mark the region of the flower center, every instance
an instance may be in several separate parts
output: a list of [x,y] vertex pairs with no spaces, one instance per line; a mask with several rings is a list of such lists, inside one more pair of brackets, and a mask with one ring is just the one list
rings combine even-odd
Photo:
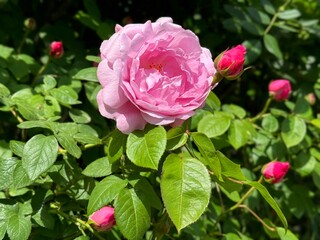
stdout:
[[152,63],[150,65],[149,63],[149,68],[152,69],[152,68],[158,70],[158,71],[162,71],[163,70],[163,66],[160,62],[160,64]]

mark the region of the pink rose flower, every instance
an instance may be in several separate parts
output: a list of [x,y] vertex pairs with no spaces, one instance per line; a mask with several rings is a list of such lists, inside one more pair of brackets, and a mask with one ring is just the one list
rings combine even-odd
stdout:
[[117,128],[127,134],[138,129],[143,129],[147,123],[158,125],[179,124],[193,115],[195,110],[204,106],[205,101],[212,88],[211,85],[215,71],[209,50],[200,46],[198,37],[192,32],[184,29],[180,26],[173,23],[171,18],[161,18],[154,22],[147,21],[143,24],[129,24],[123,27],[117,25],[115,29],[116,33],[102,43],[100,50],[102,59],[98,66],[97,75],[102,87],[97,96],[97,100],[100,112],[104,117],[116,120]]
[[242,45],[237,45],[237,46],[223,52],[214,60],[214,65],[218,72],[221,76],[227,78],[225,79],[232,80],[238,78],[243,72],[243,67],[245,60],[246,48]]
[[96,229],[100,231],[105,231],[111,229],[116,223],[114,216],[114,208],[106,206],[104,207],[90,215],[89,220],[91,220],[91,221]]
[[266,181],[267,181],[274,184],[280,182],[284,177],[288,171],[290,167],[290,166],[289,162],[285,162],[273,161],[266,164],[262,170],[262,172]]
[[270,83],[269,86],[269,94],[277,101],[282,101],[288,99],[289,95],[291,91],[291,86],[290,81],[283,79],[278,79],[280,80],[275,80]]
[[60,41],[55,41],[50,44],[50,55],[53,57],[58,59],[59,58],[63,55],[64,51],[63,47],[63,43]]

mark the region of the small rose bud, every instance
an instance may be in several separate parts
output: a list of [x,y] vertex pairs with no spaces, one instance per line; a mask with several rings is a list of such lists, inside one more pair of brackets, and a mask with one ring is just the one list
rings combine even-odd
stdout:
[[99,231],[105,231],[111,229],[116,223],[114,215],[114,208],[107,206],[104,207],[90,215],[89,219],[93,224],[94,228],[98,230]]
[[240,77],[243,72],[243,67],[245,59],[246,49],[243,45],[238,45],[235,47],[230,49],[223,52],[216,57],[214,61],[214,65],[218,73],[223,77],[229,80],[233,80],[238,78],[239,77]]
[[278,79],[280,80],[275,80],[270,83],[269,86],[269,94],[277,101],[282,101],[288,99],[289,95],[291,92],[291,86],[290,81],[283,79]]
[[310,105],[314,105],[316,101],[316,98],[314,93],[309,93],[309,94],[305,96],[305,98],[308,102]]
[[290,167],[290,166],[289,162],[285,162],[273,161],[265,165],[262,170],[263,175],[266,181],[273,184],[280,182],[284,177],[288,171]]
[[63,54],[64,53],[63,44],[61,41],[55,41],[50,44],[50,55],[55,58],[57,59],[61,57]]
[[33,18],[27,18],[26,20],[25,18],[24,25],[25,27],[30,30],[34,30],[36,27],[36,20]]

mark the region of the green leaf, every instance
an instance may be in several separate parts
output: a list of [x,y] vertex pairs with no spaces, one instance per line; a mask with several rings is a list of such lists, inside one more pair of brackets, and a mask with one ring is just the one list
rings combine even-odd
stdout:
[[74,139],[79,142],[86,144],[101,144],[101,140],[95,135],[92,133],[88,133],[90,132],[83,133],[79,132],[74,135],[73,136]]
[[45,91],[51,90],[52,89],[56,87],[57,83],[57,82],[53,76],[49,75],[45,75],[43,80],[44,84],[43,87]]
[[253,62],[261,55],[262,49],[262,45],[260,39],[250,39],[252,40],[247,40],[243,42],[243,45],[246,47],[247,51],[246,55],[245,55],[247,63],[249,64]]
[[84,25],[90,28],[95,31],[96,31],[99,25],[99,22],[91,17],[89,14],[85,13],[81,10],[76,13],[75,18],[78,20]]
[[206,163],[214,173],[219,180],[223,181],[221,173],[221,166],[219,161],[216,161],[215,156],[215,150],[214,146],[211,141],[205,134],[196,132],[192,132],[191,135],[194,142],[198,148],[201,154],[204,158]]
[[276,38],[269,34],[265,34],[263,38],[264,45],[265,47],[268,51],[282,61],[283,57],[281,50],[280,50],[278,42]]
[[71,110],[70,108],[69,115],[70,117],[74,122],[79,123],[88,123],[92,120],[91,119],[90,115],[85,112],[85,111],[73,108]]
[[228,131],[228,139],[231,145],[236,149],[238,149],[246,144],[249,139],[249,135],[246,128],[245,124],[243,120],[236,119],[234,120],[233,120]]
[[136,179],[130,180],[129,183],[133,186],[135,191],[140,198],[143,198],[143,202],[159,210],[162,210],[163,206],[161,201],[154,189],[146,178],[140,176]]
[[272,197],[268,191],[263,185],[258,182],[248,181],[245,182],[245,183],[257,189],[262,196],[268,203],[273,209],[276,212],[286,230],[288,228],[288,224],[286,219],[284,215],[276,202]]
[[4,97],[6,97],[10,96],[10,90],[4,85],[0,83],[0,99]]
[[65,85],[63,85],[58,88],[53,88],[55,89],[50,90],[50,94],[58,100],[62,105],[67,106],[82,103],[76,99],[78,99],[78,95],[75,91],[74,89],[69,86]]
[[267,14],[263,12],[258,10],[254,7],[248,7],[247,9],[249,14],[253,20],[256,20],[254,21],[262,24],[267,25],[269,24],[271,19],[270,18]]
[[76,158],[80,158],[82,152],[80,148],[77,144],[73,137],[66,133],[62,132],[55,134],[55,136],[59,143],[64,149],[68,151],[68,153],[75,157]]
[[57,157],[58,149],[58,142],[54,136],[46,136],[39,134],[33,137],[26,143],[24,148],[22,160],[22,164],[24,168],[27,172],[31,180],[34,180],[40,175],[46,171],[52,166],[55,161]]
[[3,190],[9,187],[12,183],[14,178],[13,177],[14,170],[18,162],[16,158],[1,158],[0,156],[0,190]]
[[288,148],[298,145],[304,138],[306,133],[306,125],[304,121],[300,118],[296,116],[290,116],[284,120],[281,125],[281,136],[285,144]]
[[300,17],[301,15],[300,11],[297,9],[289,9],[291,10],[286,10],[278,13],[278,18],[285,20],[294,19]]
[[0,57],[7,60],[13,52],[14,50],[13,48],[5,46],[5,45],[0,44]]
[[236,116],[241,119],[243,119],[246,115],[246,111],[241,107],[237,105],[233,104],[225,104],[222,106],[222,110],[226,112],[228,112]]
[[163,166],[163,170],[160,185],[163,201],[170,218],[176,227],[178,231],[196,221],[203,213],[208,205],[211,193],[211,180],[207,169],[201,162],[196,159],[183,157],[175,154],[170,154],[166,159]]
[[167,142],[166,149],[169,150],[174,150],[181,147],[186,144],[188,137],[188,135],[183,127],[174,127],[176,128],[171,128],[167,133]]
[[22,161],[17,161],[17,163],[13,173],[13,187],[16,189],[18,189],[29,185],[33,183],[32,182],[29,177],[27,171],[23,168],[22,163]]
[[165,129],[161,126],[154,127],[150,126],[143,131],[135,131],[129,134],[127,141],[126,149],[128,158],[136,165],[142,167],[154,169],[158,169],[158,164],[165,150],[166,146],[166,141],[167,137]]
[[110,175],[112,172],[112,166],[109,162],[109,161],[107,157],[103,157],[96,160],[91,163],[83,170],[82,174],[83,174],[90,177],[104,177]]
[[310,175],[313,171],[316,165],[317,161],[315,158],[308,153],[302,152],[300,152],[298,156],[296,158],[294,162],[294,167],[296,171],[297,172],[303,177]]
[[14,154],[20,157],[22,157],[23,153],[23,150],[25,143],[20,141],[12,140],[9,143],[10,149]]
[[99,209],[108,204],[115,199],[117,195],[121,192],[121,190],[125,188],[128,182],[129,181],[125,180],[113,175],[112,175],[105,178],[97,184],[93,190],[89,199],[87,210],[89,215],[93,213],[95,211]]
[[25,216],[23,211],[24,211],[23,205],[16,205],[12,208],[10,208],[10,211],[7,216],[8,217],[7,228],[7,233],[10,239],[13,240],[26,240],[28,239],[31,232],[32,223],[31,222],[30,216]]
[[290,231],[290,230],[278,227],[275,229],[277,229],[277,233],[278,233],[281,240],[298,240],[299,238]]
[[134,189],[128,189],[124,188],[119,194],[115,201],[115,216],[117,224],[122,234],[129,240],[138,240],[143,239],[143,236],[149,227],[150,225],[150,211],[145,203],[141,199],[137,194]]
[[219,109],[221,105],[221,103],[218,97],[211,91],[208,96],[206,100],[206,104],[205,109],[207,108],[211,110],[212,111]]
[[219,136],[223,134],[227,131],[230,126],[232,117],[230,115],[223,113],[225,112],[219,112],[217,111],[213,114],[209,114],[203,117],[199,122],[198,127],[198,131],[205,134],[210,138],[215,138],[213,137]]
[[115,129],[112,133],[109,139],[108,149],[107,153],[110,161],[112,163],[119,159],[122,155],[124,153],[127,139],[127,135],[124,134],[117,129]]
[[311,119],[311,124],[320,129],[320,119],[313,119],[312,121]]
[[38,128],[42,128],[52,130],[52,132],[54,128],[57,123],[53,122],[38,120],[40,121],[25,121],[19,124],[18,127],[22,129]]
[[220,162],[221,166],[221,171],[222,175],[236,179],[240,180],[244,180],[246,179],[241,170],[240,165],[235,163],[225,156],[222,152],[218,151],[215,151],[215,158]]
[[74,79],[85,80],[93,82],[98,82],[97,73],[97,67],[90,67],[81,70],[74,76],[73,77]]
[[262,127],[266,130],[272,133],[277,131],[279,127],[279,123],[277,119],[278,118],[276,118],[272,115],[268,115],[264,117],[263,116],[262,123]]

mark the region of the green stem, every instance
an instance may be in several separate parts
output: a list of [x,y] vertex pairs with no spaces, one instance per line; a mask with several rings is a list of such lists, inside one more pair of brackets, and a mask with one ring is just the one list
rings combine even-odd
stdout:
[[262,111],[254,117],[249,120],[252,122],[254,122],[262,117],[267,111],[269,107],[269,106],[273,99],[271,95],[267,100]]
[[29,28],[27,28],[23,36],[19,46],[17,49],[17,51],[18,55],[21,51],[26,41],[27,36],[28,36],[31,31]]
[[240,205],[237,207],[243,208],[249,211],[261,224],[271,231],[274,231],[272,232],[276,231],[276,229],[272,227],[271,227],[265,222],[252,210],[247,206],[245,205],[240,204],[242,205]]
[[291,1],[292,0],[287,0],[284,4],[279,7],[277,11],[274,15],[266,29],[265,28],[264,35],[265,35],[269,32],[275,23],[277,19],[280,12],[282,12]]
[[[232,211],[239,207],[247,198],[255,189],[254,187],[251,187],[242,197],[236,204],[231,207],[228,211]],[[262,180],[263,178],[262,175],[258,181],[260,183]]]
[[48,66],[50,62],[51,57],[49,56],[48,60],[39,70],[32,81],[31,86],[31,87],[35,87],[34,86],[36,83],[38,79],[46,69]]

